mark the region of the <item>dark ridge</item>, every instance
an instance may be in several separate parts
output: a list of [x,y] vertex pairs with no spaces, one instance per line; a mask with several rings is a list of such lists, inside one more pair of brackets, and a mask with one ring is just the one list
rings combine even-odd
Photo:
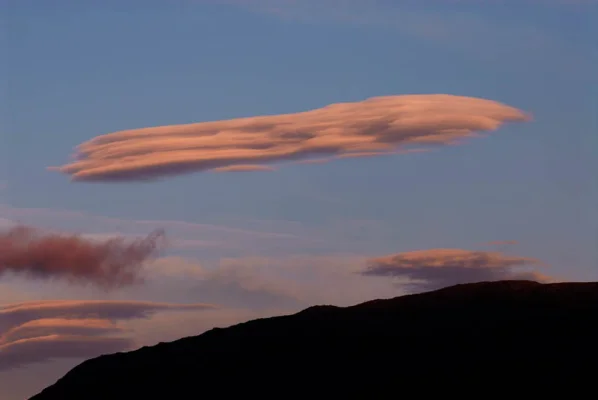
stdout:
[[315,306],[293,315],[254,320],[223,329],[215,328],[201,335],[128,352],[102,356],[84,362],[30,400],[102,400],[230,398],[337,398],[348,397],[368,399],[446,394],[450,387],[459,394],[477,392],[476,397],[484,398],[503,390],[520,393],[522,389],[533,390],[533,394],[556,394],[555,388],[567,386],[567,397],[578,398],[575,394],[591,388],[598,366],[598,282],[545,284],[527,281],[501,281],[458,285],[430,292],[372,301],[349,307]]
[[312,306],[299,312],[294,315],[313,315],[317,313],[333,312],[341,307],[330,305],[315,305],[317,306]]

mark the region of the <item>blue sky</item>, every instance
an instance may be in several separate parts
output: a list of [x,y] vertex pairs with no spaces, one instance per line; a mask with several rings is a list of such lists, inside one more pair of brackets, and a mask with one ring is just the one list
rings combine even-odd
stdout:
[[[3,2],[8,38],[7,54],[8,98],[5,144],[8,188],[3,195],[12,206],[80,210],[113,217],[172,219],[200,222],[234,218],[299,221],[309,225],[346,218],[384,221],[390,231],[372,251],[392,251],[439,246],[470,246],[480,241],[518,239],[526,252],[553,261],[568,274],[587,280],[595,267],[596,217],[592,203],[596,198],[596,74],[596,27],[590,24],[596,5],[548,5],[504,3],[493,7],[482,4],[415,6],[415,2],[346,3],[343,13],[331,2],[280,5],[276,13],[266,1],[245,5],[182,1],[166,5],[162,2],[85,2]],[[373,96],[412,93],[444,93],[483,97],[503,102],[533,113],[535,122],[505,127],[491,137],[431,153],[379,158],[341,160],[323,165],[292,165],[275,173],[193,174],[154,184],[72,184],[63,176],[44,169],[64,162],[74,146],[98,134],[133,128],[302,111],[336,102],[361,100]]]
[[[389,1],[159,1],[66,1],[0,0],[3,57],[0,62],[2,125],[2,177],[7,186],[0,192],[0,202],[13,211],[0,217],[20,219],[29,223],[93,231],[92,219],[60,218],[59,209],[125,220],[165,220],[298,234],[303,240],[270,244],[250,242],[241,250],[196,250],[193,256],[214,260],[230,256],[315,255],[354,253],[369,256],[440,247],[474,249],[489,241],[518,240],[513,254],[545,260],[549,274],[572,280],[597,279],[598,193],[598,88],[597,3],[569,4],[564,1],[441,2]],[[487,137],[425,153],[340,160],[322,164],[290,164],[274,172],[196,173],[150,183],[72,183],[68,177],[45,168],[66,163],[74,146],[101,134],[127,129],[304,111],[339,102],[360,101],[372,96],[444,93],[493,99],[533,114],[533,122],[506,125]],[[327,241],[315,245],[305,239],[318,231]],[[35,215],[22,209],[44,209]]]

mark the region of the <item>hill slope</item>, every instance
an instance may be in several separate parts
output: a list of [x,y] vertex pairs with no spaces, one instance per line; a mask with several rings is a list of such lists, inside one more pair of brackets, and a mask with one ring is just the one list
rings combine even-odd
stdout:
[[351,395],[358,398],[387,398],[392,393],[422,393],[443,389],[440,382],[448,382],[469,390],[478,385],[515,389],[522,385],[546,392],[554,385],[567,384],[579,390],[594,383],[583,380],[598,372],[598,283],[576,283],[542,284],[526,281],[503,281],[458,285],[431,292],[369,302],[346,308],[327,306],[312,307],[293,315],[256,320],[223,329],[214,329],[203,334],[130,352],[103,356],[84,362],[30,400],[125,400],[152,398],[175,399],[238,396],[269,398],[296,396],[321,398],[326,393],[337,397]]

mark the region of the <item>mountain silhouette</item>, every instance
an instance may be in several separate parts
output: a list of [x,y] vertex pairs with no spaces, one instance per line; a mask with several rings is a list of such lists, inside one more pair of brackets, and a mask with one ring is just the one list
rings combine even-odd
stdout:
[[260,319],[224,328],[216,328],[199,335],[128,352],[102,356],[84,362],[29,400],[104,400],[232,398],[335,398],[348,397],[372,399],[446,394],[450,387],[461,393],[474,392],[477,397],[485,398],[504,390],[522,394],[521,388],[531,389],[535,395],[551,393],[556,396],[555,387],[567,387],[569,397],[576,391],[592,388],[598,369],[598,282],[544,284],[528,281],[500,281],[457,285],[434,291],[382,300],[375,300],[349,307],[315,306],[292,315]]

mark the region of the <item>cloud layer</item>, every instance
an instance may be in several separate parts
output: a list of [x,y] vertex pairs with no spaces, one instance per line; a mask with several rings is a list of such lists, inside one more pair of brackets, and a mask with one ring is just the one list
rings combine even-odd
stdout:
[[457,249],[428,249],[401,253],[368,260],[368,266],[362,273],[363,275],[378,276],[387,276],[405,279],[408,282],[400,282],[401,286],[421,290],[431,290],[457,284],[482,281],[491,281],[511,279],[546,281],[551,278],[534,271],[517,271],[516,267],[535,266],[542,265],[541,261],[533,258],[509,256],[499,252],[476,251]]
[[[532,258],[511,256],[498,252],[475,251],[456,249],[428,249],[369,259],[353,256],[299,256],[279,258],[258,257],[222,259],[217,266],[202,266],[198,260],[179,257],[167,257],[154,260],[144,269],[147,285],[131,287],[119,293],[127,297],[162,298],[162,302],[122,300],[46,300],[17,303],[0,306],[0,371],[26,364],[58,358],[88,358],[104,353],[122,351],[136,347],[141,342],[147,344],[197,333],[216,325],[232,323],[248,318],[249,313],[261,313],[260,316],[287,314],[315,304],[354,305],[371,299],[393,297],[412,291],[422,291],[466,282],[508,279],[526,279],[544,281],[550,278],[521,267],[541,265],[540,261]],[[174,313],[162,315],[162,311],[185,311],[202,311],[183,318]],[[205,303],[224,304],[225,310]],[[378,277],[365,280],[364,275]],[[194,304],[177,304],[180,300]],[[396,282],[385,277],[400,278]]]
[[74,300],[46,300],[12,304],[0,307],[0,371],[32,363],[58,358],[84,358],[131,349],[135,344],[134,339],[127,335],[127,330],[117,325],[117,321],[129,320],[139,318],[147,319],[160,311],[211,310],[216,307],[208,304],[179,304],[133,301],[112,301],[98,300],[94,301]]
[[[19,223],[56,232],[79,232],[83,238],[104,241],[111,238],[125,238],[129,240],[144,237],[150,232],[162,229],[167,232],[167,249],[169,254],[177,254],[215,260],[224,257],[242,257],[248,254],[267,254],[271,256],[278,256],[301,253],[334,253],[343,252],[347,249],[358,252],[367,252],[372,243],[388,240],[390,226],[385,222],[375,220],[336,218],[331,218],[323,223],[319,222],[282,220],[266,220],[221,216],[203,216],[210,219],[198,224],[192,220],[144,220],[122,219],[63,209],[19,208],[0,203],[0,232]],[[307,201],[335,203],[343,204],[343,199],[302,191],[296,193]]]
[[128,242],[121,238],[114,238],[101,242],[88,239],[75,235],[65,235],[54,233],[45,233],[29,227],[16,226],[0,234],[0,277],[9,273],[43,279],[64,279],[74,282],[87,282],[106,288],[136,283],[137,274],[142,264],[156,252],[163,236],[163,232],[157,231],[142,239]]
[[[215,303],[228,307],[256,309],[295,309],[306,305],[301,297],[296,283],[281,276],[280,272],[267,271],[242,260],[238,263],[227,264],[221,260],[217,267],[205,268],[198,260],[182,257],[163,257],[148,265],[147,272],[146,286],[140,289],[149,290],[161,288],[176,293],[174,299],[189,298],[202,302]],[[284,269],[285,264],[277,265],[280,270]]]
[[[127,291],[141,291],[160,296],[160,300],[177,302],[184,300],[198,302],[214,303],[237,309],[298,311],[309,306],[320,304],[332,304],[340,306],[347,306],[377,298],[398,296],[402,291],[386,279],[365,279],[355,272],[363,269],[366,259],[362,256],[345,254],[322,256],[300,255],[277,257],[252,257],[224,258],[215,263],[201,263],[198,259],[179,257],[167,257],[161,258],[150,264],[144,270],[147,274],[146,285],[129,288]],[[143,295],[139,292],[136,296]]]
[[60,167],[49,167],[69,175],[75,181],[136,181],[151,180],[167,176],[200,171],[229,171],[267,169],[266,164],[292,160],[302,160],[323,156],[344,157],[354,155],[379,155],[396,153],[398,149],[425,148],[434,145],[451,145],[467,138],[476,136],[476,132],[497,130],[504,122],[527,121],[530,117],[518,109],[496,102],[484,99],[440,94],[374,97],[360,102],[332,104],[322,108],[299,113],[234,119],[220,121],[126,130],[96,137],[78,146],[73,162]]

